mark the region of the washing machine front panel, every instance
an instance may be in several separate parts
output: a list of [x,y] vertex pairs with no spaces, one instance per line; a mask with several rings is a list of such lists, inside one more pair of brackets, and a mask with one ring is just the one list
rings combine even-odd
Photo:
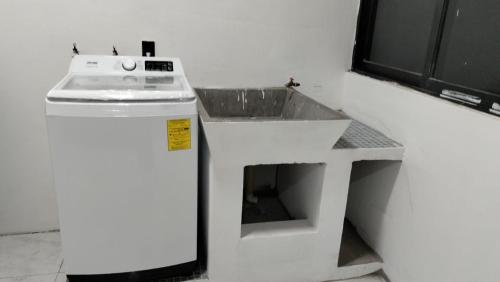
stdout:
[[[197,212],[197,158],[198,122],[197,115],[189,115],[126,117],[90,117],[48,116],[49,136],[58,204],[66,272],[73,274],[101,274],[127,272],[158,268],[196,260]],[[189,146],[182,146],[176,150],[169,150],[169,121],[184,122],[189,121]]]

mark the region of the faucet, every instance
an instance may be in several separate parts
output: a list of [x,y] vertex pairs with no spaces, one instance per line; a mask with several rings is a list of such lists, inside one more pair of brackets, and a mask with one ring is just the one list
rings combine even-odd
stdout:
[[300,83],[294,82],[294,78],[292,77],[290,77],[289,82],[285,84],[285,87],[289,88],[296,87],[300,86]]
[[73,53],[73,57],[75,55],[79,55],[79,50],[77,49],[76,42],[74,42],[73,45],[73,50],[72,48]]

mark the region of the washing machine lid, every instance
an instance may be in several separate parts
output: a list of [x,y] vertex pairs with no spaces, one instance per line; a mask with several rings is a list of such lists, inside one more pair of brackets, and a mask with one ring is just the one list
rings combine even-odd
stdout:
[[109,75],[83,74],[72,74],[64,79],[48,94],[47,99],[54,101],[80,101],[109,102],[124,101],[122,102],[141,101],[145,102],[152,101],[191,101],[195,99],[195,94],[183,76],[161,75],[131,75],[113,74]]

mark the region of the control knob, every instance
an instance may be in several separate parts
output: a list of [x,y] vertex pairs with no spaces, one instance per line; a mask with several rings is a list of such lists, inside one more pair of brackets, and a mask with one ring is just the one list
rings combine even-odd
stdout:
[[133,71],[136,67],[136,63],[133,59],[129,58],[125,58],[122,62],[122,66],[124,70],[129,71]]

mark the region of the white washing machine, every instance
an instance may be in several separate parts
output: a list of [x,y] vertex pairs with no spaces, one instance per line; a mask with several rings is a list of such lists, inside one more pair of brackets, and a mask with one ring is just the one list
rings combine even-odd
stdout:
[[46,111],[51,155],[58,203],[65,269],[70,281],[141,281],[190,272],[195,263],[197,251],[197,177],[198,119],[195,93],[187,81],[180,60],[175,58],[76,55],[72,60],[68,75],[49,92],[46,99]]

